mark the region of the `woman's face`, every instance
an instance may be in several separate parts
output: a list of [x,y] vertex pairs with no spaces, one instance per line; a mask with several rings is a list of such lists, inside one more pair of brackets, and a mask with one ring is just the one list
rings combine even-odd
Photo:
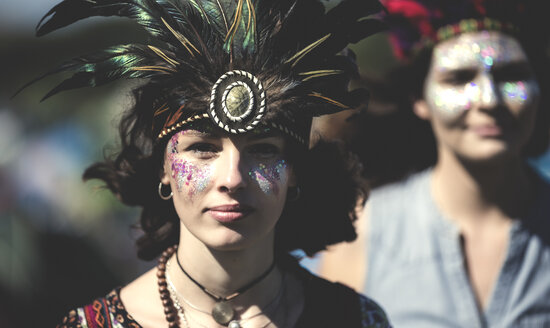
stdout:
[[482,161],[501,158],[508,155],[519,155],[522,147],[526,144],[532,131],[539,97],[539,88],[525,53],[516,39],[501,33],[484,31],[464,34],[439,44],[434,48],[431,64],[424,87],[424,100],[417,103],[415,109],[420,116],[430,120],[440,148],[447,149],[464,159],[472,161]]
[[240,135],[229,135],[207,123],[201,128],[188,129],[175,134],[169,141],[166,149],[164,171],[162,182],[171,186],[175,208],[185,229],[209,248],[221,250],[236,250],[251,246],[256,242],[273,236],[274,227],[282,212],[285,202],[288,186],[293,181],[292,171],[284,157],[285,149],[285,140],[279,132],[268,130]]

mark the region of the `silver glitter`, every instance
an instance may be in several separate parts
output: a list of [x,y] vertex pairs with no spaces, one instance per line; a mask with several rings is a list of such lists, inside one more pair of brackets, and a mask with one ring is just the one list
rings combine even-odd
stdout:
[[[456,119],[475,106],[491,107],[501,101],[507,106],[523,106],[539,95],[538,85],[533,78],[522,81],[494,81],[492,70],[497,66],[510,63],[527,61],[527,57],[520,44],[513,38],[497,32],[485,32],[467,33],[441,43],[434,48],[431,67],[426,80],[425,89],[425,97],[432,111],[444,119],[451,121]],[[472,80],[454,83],[447,83],[441,77],[453,70],[463,70],[474,70],[476,73]]]

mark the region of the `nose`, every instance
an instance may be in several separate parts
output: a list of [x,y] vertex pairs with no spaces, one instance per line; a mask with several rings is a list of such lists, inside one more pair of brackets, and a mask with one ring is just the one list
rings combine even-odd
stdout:
[[247,177],[244,171],[244,165],[240,151],[233,144],[225,147],[223,156],[223,160],[219,161],[218,190],[221,192],[228,193],[232,193],[245,188],[247,183],[246,181]]
[[483,74],[479,83],[480,87],[479,104],[481,109],[491,109],[495,108],[499,105],[501,98],[500,94],[493,77],[491,73]]

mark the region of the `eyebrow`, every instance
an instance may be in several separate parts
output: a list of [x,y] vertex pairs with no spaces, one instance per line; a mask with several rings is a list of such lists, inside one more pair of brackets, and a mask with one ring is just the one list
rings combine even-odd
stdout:
[[499,69],[504,68],[526,69],[530,69],[530,65],[529,61],[525,60],[514,60],[516,61],[504,62],[496,62],[493,66],[493,68]]
[[248,138],[254,140],[262,139],[267,138],[277,137],[281,136],[279,132],[271,129],[269,131],[265,131],[259,132],[254,133],[254,132],[250,134]]
[[[526,70],[531,70],[531,66],[527,60],[516,60],[518,61],[502,62],[497,62],[491,67],[490,71],[511,70],[517,69]],[[448,74],[446,75],[466,73],[473,71],[476,71],[480,68],[476,65],[470,65],[472,66],[452,67],[445,67],[439,68],[437,72],[441,74]]]
[[[220,138],[225,136],[229,136],[234,135],[229,133],[225,134],[225,131],[213,131],[205,132],[198,130],[193,129],[185,130],[185,135],[187,136],[203,138]],[[270,129],[269,131],[253,132],[245,134],[249,140],[258,140],[268,138],[280,137],[280,132]]]
[[221,137],[220,133],[209,131],[211,132],[205,132],[197,130],[191,129],[189,130],[185,130],[185,135],[194,137],[209,138],[217,138]]

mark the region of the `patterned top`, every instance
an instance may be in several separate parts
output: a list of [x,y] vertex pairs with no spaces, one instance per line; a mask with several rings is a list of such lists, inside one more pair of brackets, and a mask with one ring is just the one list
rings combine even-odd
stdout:
[[427,170],[398,183],[382,187],[372,192],[370,198],[368,249],[368,271],[365,292],[376,299],[385,309],[396,326],[429,328],[442,327],[466,327],[470,328],[493,327],[550,327],[550,184],[539,178],[536,195],[530,207],[530,213],[514,221],[509,233],[508,249],[487,306],[484,310],[479,309],[468,275],[458,227],[441,213],[433,199],[430,187],[433,170]]
[[[300,328],[318,327],[381,328],[391,328],[388,319],[380,306],[373,301],[345,286],[337,283],[332,283],[313,275],[303,268],[295,269],[299,277],[304,283],[304,290],[305,298],[304,309],[295,327]],[[56,328],[142,328],[131,316],[126,310],[120,299],[120,287],[112,291],[105,297],[96,299],[92,303],[70,311],[68,315],[63,318],[62,322]]]

